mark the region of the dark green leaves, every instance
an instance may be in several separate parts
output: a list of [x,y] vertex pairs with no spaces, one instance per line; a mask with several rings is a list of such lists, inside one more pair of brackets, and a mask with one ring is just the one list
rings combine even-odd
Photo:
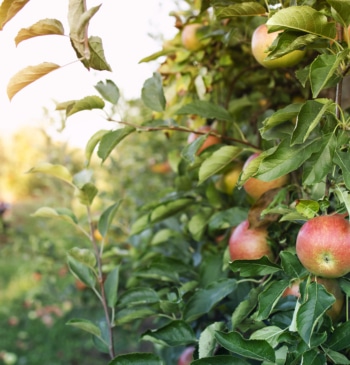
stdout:
[[222,279],[221,281],[215,282],[210,285],[204,289],[198,289],[190,299],[186,303],[184,310],[184,319],[187,321],[192,321],[196,319],[202,315],[209,312],[212,307],[224,298],[235,289],[236,285],[236,279]]
[[143,340],[151,341],[162,345],[171,346],[183,346],[195,343],[197,340],[195,335],[190,325],[185,322],[180,320],[176,320],[171,322],[163,327],[156,330],[152,330],[145,332],[142,336]]
[[334,303],[335,299],[333,295],[329,294],[322,285],[312,282],[307,289],[307,300],[301,304],[299,309],[297,313],[297,328],[300,335],[303,340],[310,346],[311,337],[320,319],[330,306]]
[[239,271],[242,277],[255,276],[262,276],[274,273],[280,271],[280,267],[272,262],[265,256],[258,260],[237,260],[233,261],[230,265],[231,270],[235,272]]

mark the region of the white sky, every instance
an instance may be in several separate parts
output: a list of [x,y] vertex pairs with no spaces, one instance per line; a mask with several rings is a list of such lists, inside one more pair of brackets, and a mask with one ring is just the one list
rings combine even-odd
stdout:
[[[161,49],[161,43],[151,38],[150,34],[163,34],[166,39],[172,38],[176,31],[174,27],[174,18],[168,15],[174,6],[173,1],[151,0],[87,0],[88,8],[102,3],[101,8],[90,21],[89,34],[102,37],[106,58],[114,72],[88,71],[79,61],[50,73],[22,90],[9,101],[6,92],[8,82],[13,75],[23,68],[43,62],[51,62],[64,65],[76,60],[76,56],[70,45],[69,37],[59,36],[43,36],[24,41],[16,48],[14,39],[19,29],[28,27],[43,18],[57,18],[63,23],[67,35],[69,31],[66,20],[68,4],[68,0],[31,0],[0,32],[0,132],[2,136],[26,125],[35,126],[47,125],[43,121],[43,107],[48,107],[50,114],[54,115],[55,104],[53,100],[60,102],[81,98],[88,95],[99,95],[93,86],[100,80],[111,79],[116,83],[126,98],[139,97],[144,80],[152,76],[157,64],[138,64],[139,60]],[[110,123],[105,122],[100,111],[95,110],[91,112],[81,112],[68,118],[67,127],[63,135],[70,143],[84,147],[90,136],[97,130],[112,127]]]

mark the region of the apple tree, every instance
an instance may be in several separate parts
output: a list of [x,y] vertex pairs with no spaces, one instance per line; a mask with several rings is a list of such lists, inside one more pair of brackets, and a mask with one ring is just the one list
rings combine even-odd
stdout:
[[[350,3],[340,0],[284,2],[203,0],[186,2],[186,6],[172,13],[178,32],[173,39],[165,41],[161,50],[144,58],[141,62],[158,61],[159,68],[144,84],[141,92],[143,104],[152,111],[152,115],[141,122],[130,119],[119,122],[116,129],[101,131],[92,136],[86,147],[87,161],[95,154],[106,164],[116,149],[138,133],[164,135],[164,144],[176,140],[176,147],[167,149],[167,159],[173,175],[171,190],[167,187],[161,198],[139,207],[138,217],[131,225],[127,245],[111,234],[115,249],[105,251],[96,245],[94,235],[84,228],[72,211],[44,207],[34,214],[39,217],[62,218],[78,227],[92,243],[93,249],[74,248],[67,254],[71,272],[93,290],[101,303],[104,315],[98,323],[85,319],[72,319],[69,324],[89,332],[100,350],[110,354],[110,364],[185,364],[178,360],[185,349],[192,349],[192,364],[349,364],[348,295],[350,291],[348,258],[350,254],[349,210],[350,162],[348,155],[349,123],[348,94]],[[88,170],[72,176],[64,166],[45,164],[33,168],[31,172],[48,174],[66,181],[73,189],[89,215],[98,191]],[[108,69],[99,40],[87,38],[83,23],[70,22],[72,44],[85,67]],[[118,87],[109,79],[96,84],[97,95],[60,104],[67,117],[82,110],[100,108],[118,104]],[[153,344],[150,352],[115,354],[114,347],[119,327],[138,328],[141,343]],[[122,202],[117,201],[107,207],[100,216],[97,226],[104,240],[112,229]],[[24,86],[19,80],[30,71],[32,81],[54,68],[51,64],[22,71],[11,80],[8,89],[10,98]],[[299,232],[304,225],[320,217],[336,217],[332,224],[324,223],[311,230],[312,240],[303,234],[303,258],[307,258],[308,266],[298,255]],[[70,1],[71,20],[86,16],[89,22],[97,8],[83,9],[84,1]],[[252,43],[253,32],[263,24],[267,31]],[[340,273],[330,275],[325,266],[341,267]]]

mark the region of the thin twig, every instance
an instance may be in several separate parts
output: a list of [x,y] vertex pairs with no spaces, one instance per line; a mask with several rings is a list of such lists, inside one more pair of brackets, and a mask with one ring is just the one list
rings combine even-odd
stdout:
[[185,127],[175,126],[160,126],[156,127],[148,126],[142,126],[127,122],[120,121],[117,123],[127,125],[135,128],[139,130],[142,130],[147,132],[158,131],[177,131],[189,133],[192,133],[200,135],[208,135],[206,134],[220,138],[224,140],[231,141],[252,148],[259,151],[259,147],[247,141],[237,139],[219,134],[214,132],[210,132],[198,130],[193,130]]

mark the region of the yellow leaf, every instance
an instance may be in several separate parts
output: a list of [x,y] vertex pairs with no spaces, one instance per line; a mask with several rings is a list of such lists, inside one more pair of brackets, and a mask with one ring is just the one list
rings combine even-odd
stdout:
[[7,87],[7,94],[10,100],[21,90],[28,85],[35,81],[60,67],[59,65],[49,62],[45,62],[34,66],[29,66],[23,69],[17,73],[11,78]]
[[50,35],[64,35],[64,29],[61,22],[55,19],[42,19],[29,27],[21,29],[18,33],[15,39],[16,46],[21,42],[28,39],[39,36]]

